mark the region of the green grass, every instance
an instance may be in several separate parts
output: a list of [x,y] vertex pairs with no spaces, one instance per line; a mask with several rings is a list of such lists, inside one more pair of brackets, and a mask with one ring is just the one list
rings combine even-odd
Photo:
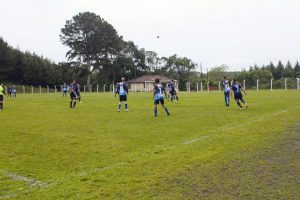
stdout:
[[117,101],[112,94],[82,94],[83,103],[78,105],[76,110],[68,108],[69,101],[58,94],[48,94],[18,95],[18,99],[5,99],[5,110],[0,111],[0,199],[299,199],[299,149],[291,147],[299,146],[300,108],[300,92],[296,91],[251,91],[245,98],[250,106],[247,110],[239,110],[233,101],[230,108],[224,106],[222,92],[180,94],[180,101],[173,104],[166,102],[171,114],[169,118],[160,107],[159,116],[154,119],[151,94],[129,94],[129,112],[117,112]]

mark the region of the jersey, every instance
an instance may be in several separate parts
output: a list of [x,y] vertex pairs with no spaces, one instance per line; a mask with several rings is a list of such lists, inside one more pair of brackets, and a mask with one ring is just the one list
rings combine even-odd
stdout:
[[237,95],[241,94],[241,88],[242,88],[240,84],[233,84],[232,86],[232,90],[233,90],[235,95]]
[[72,83],[69,85],[69,91],[70,93],[74,93],[75,92],[76,94],[76,85]]
[[75,91],[78,96],[80,93],[80,86],[75,85]]
[[159,83],[157,84],[155,84],[154,87],[154,99],[156,100],[163,99],[164,97],[164,92],[165,90],[163,85]]
[[127,95],[128,91],[128,86],[126,82],[120,82],[117,86],[117,87],[116,94],[117,92],[120,96],[124,96]]
[[168,86],[168,91],[171,92],[175,91],[174,84],[173,83],[169,83]]
[[4,95],[5,92],[2,86],[0,84],[0,95]]
[[230,84],[228,80],[224,80],[223,82],[224,92],[230,92]]
[[66,92],[67,90],[67,85],[64,84],[63,87],[63,91]]
[[18,92],[16,90],[16,87],[13,87],[12,92],[14,93]]

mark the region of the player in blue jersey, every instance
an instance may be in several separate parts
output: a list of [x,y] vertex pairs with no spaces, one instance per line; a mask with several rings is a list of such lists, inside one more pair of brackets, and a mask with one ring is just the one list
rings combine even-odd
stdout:
[[69,88],[70,96],[70,108],[74,108],[75,110],[76,106],[76,95],[77,97],[76,90],[76,84],[74,79],[71,84],[70,82]]
[[77,83],[75,88],[76,96],[77,94],[77,99],[79,103],[83,103],[81,101],[80,86],[79,83]]
[[10,86],[7,88],[7,97],[10,97],[11,99],[12,90]]
[[222,83],[223,85],[224,90],[224,94],[225,106],[229,106],[230,102],[230,94],[231,86],[229,80],[226,79],[226,76],[222,77],[224,78]]
[[67,85],[65,82],[62,87],[63,97],[66,97],[67,95]]
[[12,92],[12,97],[15,98],[16,98],[16,96],[17,90],[15,85],[13,85]]
[[160,102],[161,104],[161,105],[165,110],[168,116],[170,115],[170,114],[168,110],[164,105],[164,94],[166,98],[167,96],[164,86],[161,84],[159,79],[155,79],[154,88],[154,94],[153,92],[154,96],[154,116],[157,117],[157,106]]
[[129,111],[128,110],[127,96],[128,94],[128,85],[125,81],[125,79],[123,76],[121,79],[121,82],[116,85],[115,96],[115,98],[117,93],[119,96],[118,112],[122,111],[121,110],[121,105],[124,100],[125,102],[125,112]]
[[246,96],[246,92],[244,88],[238,83],[237,82],[236,80],[233,80],[232,85],[232,89],[234,94],[234,98],[236,102],[240,109],[244,109],[240,102],[243,102],[241,103],[245,104],[246,108],[248,108],[248,105],[243,98],[242,92],[241,92],[242,90],[245,94]]

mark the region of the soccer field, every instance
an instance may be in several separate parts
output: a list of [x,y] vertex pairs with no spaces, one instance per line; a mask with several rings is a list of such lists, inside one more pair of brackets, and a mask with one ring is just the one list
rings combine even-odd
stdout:
[[0,112],[0,199],[225,199],[299,199],[300,159],[300,91],[249,91],[245,98],[249,105],[249,109],[239,110],[236,103],[232,101],[230,107],[224,107],[223,92],[199,93],[181,93],[179,101],[174,103],[165,102],[172,116],[167,116],[163,109],[159,106],[157,118],[153,117],[153,105],[152,94],[148,93],[129,94],[129,112],[124,112],[124,104],[121,113],[117,112],[118,98],[114,98],[113,94],[82,94],[82,104],[77,104],[77,109],[69,109],[69,98],[64,98],[59,94],[34,94],[18,95],[17,99],[5,99],[4,110]]

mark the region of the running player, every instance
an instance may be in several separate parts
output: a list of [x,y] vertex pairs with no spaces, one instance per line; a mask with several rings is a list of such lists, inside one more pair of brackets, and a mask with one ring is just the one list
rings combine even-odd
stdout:
[[71,84],[70,82],[69,88],[70,92],[70,108],[72,108],[76,109],[76,95],[77,97],[76,92],[76,84],[74,79]]
[[178,98],[177,93],[175,89],[175,82],[173,79],[172,82],[168,83],[168,88],[169,94],[171,101],[171,102],[175,101],[175,98],[178,102]]
[[159,79],[155,79],[154,88],[154,94],[153,92],[154,98],[154,117],[157,117],[157,106],[160,102],[161,104],[161,105],[165,110],[168,116],[170,115],[169,111],[168,111],[167,107],[164,106],[164,94],[166,98],[167,96],[164,86],[161,84]]
[[240,103],[241,101],[244,105],[245,103],[246,108],[248,108],[248,105],[243,98],[243,96],[241,90],[245,93],[246,96],[246,92],[244,88],[238,83],[236,82],[238,81],[234,80],[233,79],[232,88],[234,94],[234,98],[236,102],[240,109],[244,109],[242,105]]
[[63,97],[66,97],[67,95],[67,84],[65,83],[64,82],[62,90],[63,94]]
[[12,90],[10,85],[7,89],[7,97],[10,97],[11,99]]
[[127,96],[128,94],[128,85],[125,81],[125,79],[123,76],[121,79],[121,82],[116,85],[115,96],[115,98],[117,93],[119,96],[118,112],[122,111],[121,110],[121,107],[122,101],[125,101],[125,112],[129,111],[128,110]]
[[4,108],[3,103],[4,99],[4,95],[6,95],[5,92],[4,87],[3,89],[3,85],[0,81],[0,110],[3,110],[3,106]]
[[229,106],[230,102],[230,93],[231,87],[230,89],[230,84],[229,80],[227,80],[226,76],[222,77],[224,78],[222,83],[223,85],[224,90],[224,94],[225,106]]

